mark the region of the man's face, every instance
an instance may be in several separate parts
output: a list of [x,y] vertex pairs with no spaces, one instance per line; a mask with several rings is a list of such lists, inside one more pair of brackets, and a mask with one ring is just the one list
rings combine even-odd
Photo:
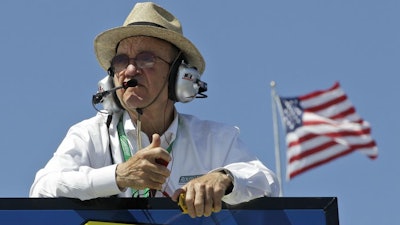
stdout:
[[[137,36],[124,39],[120,43],[117,50],[116,56],[123,55],[124,60],[120,60],[115,62],[116,65],[122,61],[128,62],[119,67],[115,66],[115,71],[114,80],[115,86],[119,86],[123,83],[131,79],[136,79],[138,83],[136,87],[130,87],[125,90],[121,89],[116,92],[124,108],[128,109],[133,109],[146,107],[151,103],[155,105],[164,104],[168,99],[168,77],[170,66],[176,54],[172,45],[165,41],[156,38],[141,36]],[[130,57],[130,60],[125,60]]]

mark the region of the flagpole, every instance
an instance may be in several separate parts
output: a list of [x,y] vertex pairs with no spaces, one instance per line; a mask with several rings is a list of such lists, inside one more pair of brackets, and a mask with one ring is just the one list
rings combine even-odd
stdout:
[[275,146],[274,145],[275,150],[275,156],[276,172],[279,183],[280,191],[279,196],[282,197],[283,195],[282,180],[281,165],[280,148],[279,146],[280,142],[279,138],[278,121],[277,114],[276,99],[276,95],[275,88],[276,84],[274,80],[270,82],[271,92],[272,113],[273,125],[274,140]]

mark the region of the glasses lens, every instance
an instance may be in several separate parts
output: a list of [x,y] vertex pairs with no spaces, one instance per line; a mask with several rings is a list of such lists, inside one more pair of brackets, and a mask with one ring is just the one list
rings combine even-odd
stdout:
[[154,66],[155,62],[155,56],[151,53],[147,52],[143,52],[143,53],[138,54],[135,59],[135,62],[138,67],[142,69],[147,68],[152,68]]
[[125,69],[126,69],[130,62],[130,60],[133,60],[135,64],[134,65],[141,69],[150,68],[154,67],[156,57],[151,53],[149,52],[142,52],[135,57],[137,58],[130,58],[125,54],[121,54],[114,57],[111,62],[111,66],[112,66],[115,72],[119,72]]
[[115,72],[119,72],[123,70],[128,66],[129,62],[129,57],[127,55],[123,54],[122,54],[114,57],[111,62],[111,66],[113,67]]

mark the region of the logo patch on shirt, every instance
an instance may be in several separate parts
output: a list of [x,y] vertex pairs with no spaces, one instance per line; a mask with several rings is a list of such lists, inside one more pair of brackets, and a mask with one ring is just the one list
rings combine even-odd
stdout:
[[194,179],[203,175],[192,175],[190,176],[181,176],[179,179],[179,184],[185,184]]

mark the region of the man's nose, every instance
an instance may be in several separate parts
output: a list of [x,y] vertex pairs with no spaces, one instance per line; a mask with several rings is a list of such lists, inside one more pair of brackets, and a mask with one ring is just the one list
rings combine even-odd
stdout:
[[135,61],[130,61],[128,65],[127,64],[126,73],[136,74],[139,69],[134,62]]

